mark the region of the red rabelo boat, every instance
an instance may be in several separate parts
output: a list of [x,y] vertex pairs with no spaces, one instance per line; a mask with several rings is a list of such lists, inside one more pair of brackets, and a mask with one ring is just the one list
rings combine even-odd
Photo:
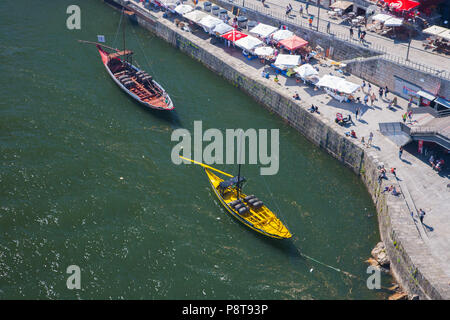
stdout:
[[[173,102],[168,94],[160,84],[155,81],[151,75],[133,65],[129,60],[133,52],[129,50],[125,50],[119,51],[118,49],[110,48],[96,42],[96,44],[103,63],[108,73],[118,86],[132,97],[143,105],[152,109],[163,110],[173,110],[174,108]],[[112,53],[105,50],[106,48],[112,49]]]

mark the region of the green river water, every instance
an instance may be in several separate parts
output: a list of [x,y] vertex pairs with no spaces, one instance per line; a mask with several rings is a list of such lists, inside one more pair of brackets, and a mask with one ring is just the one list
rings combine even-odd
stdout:
[[[387,292],[367,289],[366,260],[379,238],[375,208],[365,188],[356,175],[226,81],[141,27],[128,25],[127,45],[136,52],[135,60],[159,81],[171,95],[177,111],[165,115],[146,110],[121,91],[105,71],[95,47],[76,43],[77,39],[95,40],[98,34],[104,34],[109,45],[114,39],[121,14],[100,1],[8,1],[0,3],[1,88],[0,119],[0,299],[386,299]],[[203,120],[203,128],[280,129],[280,169],[277,175],[260,177],[258,165],[246,165],[241,169],[248,180],[246,191],[256,194],[276,212],[294,235],[293,241],[281,241],[264,237],[240,224],[223,209],[213,193],[202,168],[192,165],[174,165],[169,155],[175,143],[170,140],[173,129],[186,128],[192,132],[195,120]],[[75,3],[81,7],[81,30],[67,30],[66,7]],[[68,265],[78,265],[81,269],[81,290],[69,290],[66,286]],[[361,279],[352,278],[300,256],[298,250],[320,261],[354,274]],[[236,166],[216,165],[219,169],[236,173]],[[390,284],[391,277],[383,275],[383,284]]]

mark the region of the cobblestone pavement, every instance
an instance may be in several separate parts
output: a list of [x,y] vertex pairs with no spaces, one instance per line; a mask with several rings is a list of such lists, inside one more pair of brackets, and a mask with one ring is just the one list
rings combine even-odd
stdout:
[[[328,9],[324,8],[319,8],[311,2],[308,9],[308,15],[306,12],[306,1],[292,0],[266,0],[263,6],[261,0],[223,0],[238,5],[244,4],[248,8],[257,10],[263,12],[271,12],[273,17],[280,17],[292,23],[300,23],[307,28],[308,24],[308,19],[310,15],[314,15],[313,24],[313,29],[317,29],[317,18],[320,13],[319,30],[325,32],[328,21],[331,23],[330,30],[330,34],[338,34],[347,39],[350,37],[349,32],[350,26],[341,24],[341,19],[330,19],[327,13]],[[450,58],[442,54],[433,53],[429,50],[424,50],[422,44],[422,39],[415,39],[411,41],[410,49],[408,54],[408,41],[400,41],[381,36],[369,31],[367,32],[365,46],[386,52],[386,55],[392,59],[399,58],[405,60],[408,55],[408,59],[413,62],[434,68],[439,71],[446,71],[450,77]],[[285,15],[287,4],[291,4],[293,9],[289,17]],[[354,31],[354,39],[348,39],[353,42],[359,43],[356,30]],[[303,17],[299,12],[300,6],[303,6]]]

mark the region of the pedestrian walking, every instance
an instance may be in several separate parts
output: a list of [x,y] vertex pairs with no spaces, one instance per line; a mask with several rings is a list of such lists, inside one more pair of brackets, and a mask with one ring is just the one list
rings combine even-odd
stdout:
[[367,144],[369,146],[373,145],[372,144],[373,138],[373,134],[374,133],[370,132],[369,137]]
[[327,33],[330,33],[331,22],[329,21],[328,20],[327,27]]
[[403,151],[403,147],[401,146],[400,145],[399,152],[399,158],[401,159]]
[[397,179],[396,172],[396,168],[392,167],[390,171],[392,175],[393,174]]
[[374,101],[375,103],[376,98],[375,94],[376,93],[372,92],[371,97],[371,106],[373,106]]
[[362,136],[361,141],[362,145],[365,146],[365,141],[364,136]]
[[372,87],[370,83],[368,83],[368,84],[368,91],[370,94]]
[[353,34],[354,30],[353,32],[353,27],[350,27],[350,31],[349,29],[350,34],[350,38],[353,38]]
[[384,92],[385,98],[387,98],[387,95],[389,91],[387,86],[386,85]]
[[364,42],[365,40],[366,31],[365,30],[361,32],[360,39],[361,42]]
[[363,91],[364,91],[366,84],[366,83],[363,79],[363,82],[361,86]]
[[307,15],[308,14],[310,13],[308,11],[309,7],[309,2],[306,2],[305,7]]
[[409,111],[412,105],[412,99],[414,98],[410,97],[410,98],[408,101],[407,108]]
[[397,106],[398,100],[397,102],[397,97],[395,96],[392,101],[392,105],[395,106]]
[[358,26],[358,36],[359,40],[361,37],[361,28],[362,27]]
[[367,93],[364,97],[364,101],[365,105],[368,105],[369,96]]
[[355,111],[355,120],[357,120],[359,112],[359,108],[357,107]]
[[379,90],[379,96],[381,100],[383,96],[383,88],[380,87]]
[[404,113],[402,116],[403,123],[405,123],[407,118],[407,113]]
[[302,17],[303,17],[303,7],[304,6],[300,5],[299,12]]
[[309,27],[312,28],[312,24],[313,20],[311,16],[308,20],[309,24]]
[[411,124],[412,122],[412,110],[409,110],[408,115],[408,117]]
[[423,224],[423,220],[426,213],[425,214],[424,210],[420,208],[419,211],[419,218],[421,223]]

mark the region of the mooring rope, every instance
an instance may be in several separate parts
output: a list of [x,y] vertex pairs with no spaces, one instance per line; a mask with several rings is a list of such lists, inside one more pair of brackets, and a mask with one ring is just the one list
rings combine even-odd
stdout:
[[122,13],[120,16],[120,19],[118,27],[116,31],[114,39],[112,43],[113,48],[114,47],[118,47],[115,45],[117,38],[118,34],[121,26],[123,15]]

